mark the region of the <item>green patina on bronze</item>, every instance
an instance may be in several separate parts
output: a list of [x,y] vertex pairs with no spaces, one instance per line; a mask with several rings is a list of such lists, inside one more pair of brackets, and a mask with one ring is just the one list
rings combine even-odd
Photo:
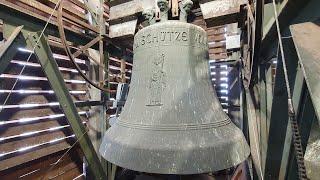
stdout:
[[208,64],[208,45],[206,32],[200,27],[180,21],[173,21],[169,20],[151,25],[139,31],[135,36],[134,51],[134,63],[130,91],[122,113],[117,121],[105,134],[100,150],[101,155],[107,160],[121,167],[143,172],[165,174],[196,174],[217,171],[237,165],[246,159],[250,152],[241,130],[237,128],[223,111],[210,82]]

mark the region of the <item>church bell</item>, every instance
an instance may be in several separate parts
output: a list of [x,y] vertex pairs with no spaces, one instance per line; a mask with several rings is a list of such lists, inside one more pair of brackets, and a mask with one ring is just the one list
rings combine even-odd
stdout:
[[156,23],[142,29],[134,36],[134,61],[130,89],[125,106],[118,120],[105,134],[100,149],[101,155],[108,161],[124,168],[142,172],[165,174],[195,174],[218,171],[237,165],[246,159],[250,152],[246,141],[240,129],[235,126],[223,111],[209,78],[208,59],[208,49],[207,34],[202,28],[195,25],[179,21],[168,20],[163,22]]

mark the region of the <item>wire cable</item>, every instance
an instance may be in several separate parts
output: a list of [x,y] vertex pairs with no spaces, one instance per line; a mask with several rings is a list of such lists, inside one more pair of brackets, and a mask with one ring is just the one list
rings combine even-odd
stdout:
[[286,89],[288,97],[288,114],[291,125],[293,143],[296,156],[297,163],[298,165],[298,169],[299,179],[303,180],[307,180],[306,169],[304,163],[304,155],[302,147],[301,136],[299,130],[298,121],[297,123],[295,108],[294,110],[293,102],[291,97],[291,93],[288,75],[283,46],[280,28],[278,18],[278,12],[277,12],[275,0],[273,0],[273,5],[275,20],[277,31],[278,38],[280,49],[281,57],[283,68],[284,75],[285,79]]

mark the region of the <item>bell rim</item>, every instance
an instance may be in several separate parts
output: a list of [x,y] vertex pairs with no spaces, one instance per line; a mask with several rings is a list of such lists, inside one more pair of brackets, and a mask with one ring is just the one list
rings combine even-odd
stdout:
[[[197,169],[198,168],[187,167],[187,164],[175,169],[172,165],[173,161],[165,163],[153,160],[153,164],[148,164],[152,158],[146,159],[142,159],[138,156],[143,154],[144,157],[148,157],[153,155],[159,153],[159,149],[155,148],[150,144],[141,149],[125,144],[118,143],[113,139],[118,139],[121,143],[121,137],[111,137],[115,135],[114,133],[109,137],[109,129],[104,137],[103,141],[100,147],[100,154],[108,161],[121,167],[141,172],[163,174],[198,174],[219,171],[239,164],[245,160],[250,154],[250,149],[240,129],[237,129],[238,133],[233,130],[238,136],[232,138],[235,138],[222,148],[221,144],[216,144],[211,141],[212,146],[202,147],[195,145],[191,151],[177,147],[178,148],[173,148],[171,152],[180,152],[176,155],[187,157],[191,154],[199,154],[203,153],[212,154],[217,154],[221,153],[225,160],[225,162],[221,161],[219,167],[216,167],[217,161],[208,161],[207,164],[212,164],[206,168],[202,167]],[[124,137],[122,133],[126,134],[122,129],[138,131],[147,131],[149,130],[133,129],[119,126],[116,124],[112,127],[114,132],[120,133],[119,135]],[[204,133],[211,130],[220,128],[222,129],[227,127],[232,128],[238,128],[232,123],[231,123],[223,127],[214,128],[202,130],[182,131],[183,132]],[[194,159],[191,163],[195,166],[203,164],[204,157],[198,159]],[[166,151],[160,152],[159,156],[169,159],[171,158]],[[112,148],[116,147],[115,150],[107,149],[107,144],[112,144]],[[114,154],[121,152],[123,156],[117,156]],[[138,141],[150,136],[146,136],[136,140]],[[157,164],[161,164],[161,168],[156,168]],[[240,149],[238,151],[234,150],[236,146]],[[165,132],[163,131],[153,131],[153,133],[160,132]],[[155,144],[162,144],[157,142],[155,140]],[[121,147],[123,148],[117,148],[117,146]],[[230,158],[238,156],[236,158]]]

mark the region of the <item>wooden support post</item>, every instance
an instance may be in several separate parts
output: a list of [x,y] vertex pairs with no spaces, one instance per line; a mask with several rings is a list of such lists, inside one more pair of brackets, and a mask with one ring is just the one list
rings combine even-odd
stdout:
[[[267,92],[266,73],[266,69],[267,69],[266,65],[261,65],[259,68],[259,89],[260,109],[260,149],[261,161],[261,165],[265,164],[266,151],[267,147],[268,125],[267,127],[267,113],[268,115],[267,106]],[[264,173],[264,166],[262,166],[262,170],[261,168],[262,173]]]
[[179,0],[171,0],[172,5],[171,3],[172,18],[173,17],[177,17],[179,14],[179,4],[178,6]]
[[[267,123],[270,123],[269,128],[267,149],[264,174],[264,179],[286,179],[288,166],[291,166],[292,162],[289,161],[292,156],[296,156],[290,152],[292,152],[292,138],[291,125],[288,118],[288,100],[287,93],[285,88],[286,84],[285,84],[283,68],[280,57],[279,56],[276,72],[275,80],[273,89],[273,93],[268,91],[270,91],[270,86],[267,90],[267,96],[273,96],[271,104],[270,112],[267,116]],[[300,115],[300,105],[303,94],[304,80],[300,69],[298,65],[298,58],[291,38],[284,41],[284,50],[286,53],[287,67],[287,71],[289,79],[289,84],[291,91],[294,108],[296,109],[296,116]],[[267,83],[269,86],[271,85]]]
[[126,63],[124,59],[121,59],[120,70],[120,76],[121,80],[119,80],[123,83],[126,83],[126,77],[125,73],[126,67]]
[[258,128],[257,121],[258,121],[256,112],[256,108],[253,102],[253,96],[248,89],[247,91],[246,89],[246,94],[247,116],[249,131],[249,135],[251,154],[254,167],[255,170],[259,179],[262,179],[263,177],[261,165],[260,145],[259,138]]

